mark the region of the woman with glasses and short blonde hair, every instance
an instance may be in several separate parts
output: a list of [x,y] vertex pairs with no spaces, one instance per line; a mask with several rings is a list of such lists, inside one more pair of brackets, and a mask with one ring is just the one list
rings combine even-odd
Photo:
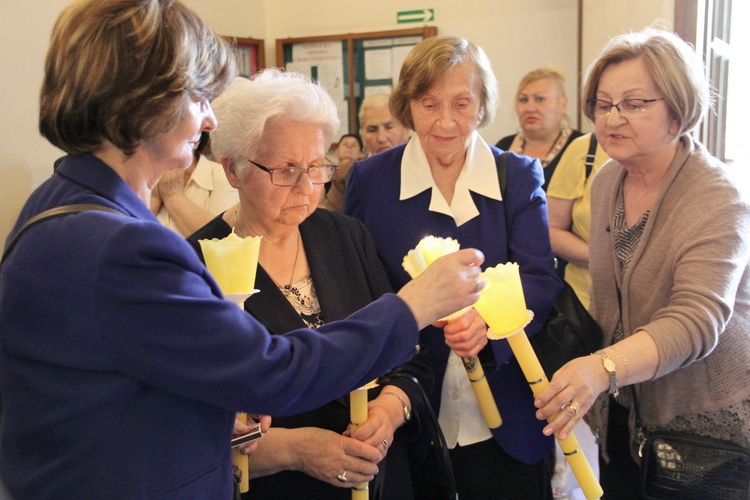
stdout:
[[[585,87],[586,115],[595,122],[597,139],[611,158],[597,173],[592,186],[590,246],[591,312],[604,331],[604,349],[568,363],[554,375],[548,388],[538,396],[539,419],[560,413],[545,429],[546,433],[559,432],[563,438],[584,414],[598,436],[602,452],[601,479],[606,498],[633,498],[640,493],[640,460],[636,456],[643,438],[660,431],[673,431],[724,440],[748,448],[750,444],[750,335],[750,204],[729,169],[690,136],[710,104],[709,87],[699,55],[673,33],[651,28],[613,38],[590,68]],[[714,485],[714,498],[730,498],[719,489],[734,486],[721,481]],[[671,485],[670,498],[687,493],[687,486]],[[740,486],[747,492],[747,480]]]

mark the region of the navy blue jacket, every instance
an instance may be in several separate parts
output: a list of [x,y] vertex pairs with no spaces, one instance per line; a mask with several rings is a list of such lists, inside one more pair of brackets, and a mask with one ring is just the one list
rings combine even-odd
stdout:
[[389,293],[341,322],[327,324],[315,332],[304,329],[273,337],[256,319],[222,297],[219,288],[189,244],[172,231],[162,226],[124,181],[105,164],[92,155],[68,156],[54,176],[34,191],[22,211],[12,235],[23,222],[46,209],[73,203],[100,203],[117,209],[126,215],[88,212],[45,221],[24,233],[0,272],[0,386],[3,402],[3,433],[0,445],[0,473],[12,495],[18,498],[171,498],[230,499],[232,492],[230,447],[235,411],[286,416],[315,408],[379,376],[410,358],[419,337],[413,316],[403,301]]
[[[534,312],[534,321],[525,329],[528,336],[538,332],[562,286],[554,271],[553,255],[550,246],[547,219],[546,197],[541,187],[544,179],[540,163],[514,154],[508,156],[506,200],[498,201],[471,192],[480,215],[458,227],[453,218],[440,213],[428,211],[432,193],[429,189],[409,199],[399,201],[401,161],[406,145],[402,145],[355,164],[349,175],[343,212],[361,220],[372,234],[379,255],[395,291],[411,279],[402,266],[403,257],[426,235],[456,239],[463,248],[477,248],[485,254],[484,268],[511,261],[518,263],[527,306]],[[541,434],[545,423],[536,419],[532,392],[506,340],[490,341],[494,365],[484,367],[504,424],[492,432],[499,444],[514,458],[530,464],[543,459],[552,450],[553,438]],[[420,343],[435,376],[431,400],[436,412],[440,407],[440,397],[449,351],[441,332],[429,326],[421,334]],[[496,159],[503,152],[491,146]]]

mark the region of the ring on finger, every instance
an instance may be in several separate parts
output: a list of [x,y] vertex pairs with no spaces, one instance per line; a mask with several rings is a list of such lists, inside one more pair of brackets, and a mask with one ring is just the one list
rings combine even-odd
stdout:
[[574,401],[569,401],[569,402],[565,404],[564,409],[572,411],[572,413],[571,417],[575,416],[579,413],[581,409],[580,404]]
[[474,283],[474,287],[472,293],[478,293],[482,291],[483,287],[483,285],[480,279],[476,279]]
[[345,469],[343,473],[338,475],[337,478],[338,481],[344,483],[348,482],[348,478],[346,477],[347,471]]
[[384,448],[384,450],[387,450],[389,446],[389,445],[388,441],[384,439],[384,440],[381,442]]

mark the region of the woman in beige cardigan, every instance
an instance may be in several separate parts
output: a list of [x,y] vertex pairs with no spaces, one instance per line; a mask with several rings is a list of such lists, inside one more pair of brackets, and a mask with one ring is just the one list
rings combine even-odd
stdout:
[[590,268],[592,276],[592,313],[604,330],[604,350],[572,361],[555,374],[548,388],[537,398],[538,418],[546,418],[565,408],[545,429],[546,434],[559,431],[563,438],[586,413],[593,429],[599,434],[602,453],[601,478],[606,498],[634,498],[639,492],[639,465],[635,457],[642,435],[665,430],[686,432],[726,440],[748,447],[750,439],[750,329],[750,248],[746,236],[750,231],[750,206],[726,167],[689,136],[709,104],[709,93],[701,62],[693,50],[672,33],[651,29],[614,38],[591,68],[585,85],[586,115],[595,122],[597,136],[612,159],[598,173],[592,189],[592,219],[590,241]]

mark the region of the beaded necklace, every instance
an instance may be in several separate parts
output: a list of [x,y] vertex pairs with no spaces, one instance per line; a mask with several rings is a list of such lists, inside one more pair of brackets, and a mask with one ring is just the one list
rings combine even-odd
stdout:
[[[545,167],[560,153],[566,143],[567,138],[572,131],[570,128],[562,128],[555,141],[545,157],[540,159],[542,166]],[[516,152],[520,155],[522,155],[526,144],[526,140],[522,131],[518,131],[521,143]]]

